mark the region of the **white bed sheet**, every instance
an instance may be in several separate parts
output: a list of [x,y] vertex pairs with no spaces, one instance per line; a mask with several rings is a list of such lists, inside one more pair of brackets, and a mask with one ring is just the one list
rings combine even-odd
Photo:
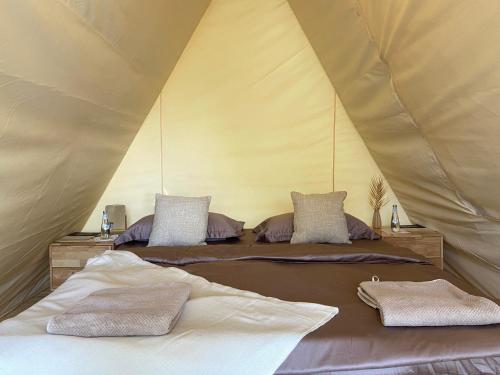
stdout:
[[[272,374],[305,335],[321,326],[338,313],[338,308],[308,303],[288,302],[213,283],[176,268],[163,268],[144,261],[132,253],[124,251],[108,251],[103,255],[89,260],[84,270],[74,275],[54,292],[21,314],[0,324],[0,374],[37,374],[41,375],[80,374]],[[183,281],[192,285],[191,296],[177,325],[169,335],[155,337],[126,337],[86,338],[46,334],[47,321],[53,316],[63,312],[91,292],[105,288],[147,285],[165,281]]]

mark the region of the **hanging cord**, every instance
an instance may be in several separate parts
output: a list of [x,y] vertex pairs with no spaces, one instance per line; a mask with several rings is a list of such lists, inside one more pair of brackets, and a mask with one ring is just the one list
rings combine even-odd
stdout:
[[160,166],[161,172],[160,170],[161,180],[161,186],[160,193],[163,194],[164,190],[164,181],[163,172],[164,174],[163,165],[163,125],[162,104],[162,90],[159,97],[160,103],[160,155]]
[[335,160],[336,140],[336,111],[337,95],[335,90],[334,90],[333,117],[333,141],[332,162],[332,191],[335,191]]

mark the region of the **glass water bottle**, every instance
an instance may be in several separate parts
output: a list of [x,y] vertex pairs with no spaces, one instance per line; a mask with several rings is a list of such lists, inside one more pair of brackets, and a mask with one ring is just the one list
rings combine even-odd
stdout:
[[105,211],[104,210],[102,215],[101,234],[101,238],[104,239],[109,239],[110,237],[110,233],[111,225],[109,221],[107,212]]
[[392,211],[391,224],[391,230],[394,232],[399,232],[400,230],[400,223],[398,214],[397,205],[393,205]]

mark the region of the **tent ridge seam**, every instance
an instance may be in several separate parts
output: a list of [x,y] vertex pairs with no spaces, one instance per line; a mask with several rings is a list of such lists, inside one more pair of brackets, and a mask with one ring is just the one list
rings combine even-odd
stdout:
[[[28,98],[25,98],[14,103],[13,102],[7,111],[7,113],[6,120],[0,132],[0,140],[3,138],[16,111],[18,107],[25,103],[30,101],[40,96],[39,94]],[[11,81],[12,82],[16,80]]]
[[417,122],[412,114],[405,105],[398,92],[389,63],[382,58],[378,44],[376,43],[372,33],[364,17],[364,13],[360,4],[359,0],[356,0],[356,6],[359,12],[358,12],[367,33],[369,41],[374,47],[377,52],[377,57],[382,64],[386,67],[389,75],[389,81],[396,100],[415,128],[428,147],[431,152],[429,156],[433,159],[437,167],[436,171],[440,174],[443,179],[443,181],[455,194],[458,200],[460,200],[463,204],[464,208],[466,207],[470,210],[470,214],[487,219],[487,217],[479,213],[474,204],[467,199],[465,199],[458,188],[449,177],[435,153],[429,141],[420,129]]
[[86,20],[77,13],[69,6],[61,0],[53,0],[57,3],[67,12],[72,14],[74,18],[76,18],[82,26],[86,28],[90,32],[97,36],[100,40],[110,47],[112,51],[122,59],[126,64],[130,66],[133,71],[137,73],[141,71],[136,64],[135,64],[125,55],[113,44],[101,33],[90,25]]
[[83,102],[88,103],[94,106],[123,116],[133,118],[134,120],[141,121],[142,117],[130,112],[123,111],[107,105],[102,105],[95,102],[87,98],[77,95],[67,93],[57,88],[41,83],[24,78],[4,71],[0,71],[0,73],[13,78],[15,78],[8,83],[13,83],[18,81],[28,83],[36,86],[40,88],[44,88],[57,93],[62,96],[78,100]]
[[[61,223],[63,224],[58,223],[53,225],[48,228],[32,233],[20,239],[16,239],[15,241],[8,243],[4,246],[0,247],[0,250],[3,250],[9,247],[13,247],[26,240],[28,240],[44,233],[56,230],[62,225],[66,224],[68,223]],[[67,220],[72,222],[79,219],[83,216],[92,211],[91,207],[82,211],[82,213],[72,217]],[[32,251],[35,247],[32,247],[20,258],[21,260]]]

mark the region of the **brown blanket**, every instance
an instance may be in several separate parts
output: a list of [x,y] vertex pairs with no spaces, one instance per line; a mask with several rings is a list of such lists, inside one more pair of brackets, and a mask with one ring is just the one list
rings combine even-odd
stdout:
[[256,260],[295,263],[312,263],[316,262],[339,263],[373,263],[380,264],[385,263],[389,264],[402,263],[432,264],[429,260],[407,249],[398,248],[381,241],[358,240],[351,244],[336,245],[326,244],[312,244],[291,245],[287,243],[269,243],[255,242],[253,233],[245,229],[244,235],[240,241],[209,242],[207,246],[167,247],[146,247],[145,243],[137,243],[119,246],[119,250],[130,250],[142,258],[155,264],[181,266],[197,263],[207,263],[240,260]]
[[320,303],[339,307],[340,313],[335,319],[305,337],[278,370],[277,374],[309,374],[313,373],[352,374],[392,374],[396,373],[441,374],[465,374],[500,373],[500,325],[477,327],[383,327],[377,311],[364,303],[357,296],[357,288],[360,282],[371,279],[372,275],[377,275],[384,281],[425,281],[441,278],[449,281],[466,292],[476,295],[482,294],[466,282],[456,278],[427,263],[425,259],[406,249],[396,248],[382,241],[371,241],[361,240],[349,245],[314,245],[256,244],[251,241],[243,241],[239,244],[212,245],[187,248],[127,248],[145,259],[165,265],[174,264],[191,273],[222,284],[286,300]]

